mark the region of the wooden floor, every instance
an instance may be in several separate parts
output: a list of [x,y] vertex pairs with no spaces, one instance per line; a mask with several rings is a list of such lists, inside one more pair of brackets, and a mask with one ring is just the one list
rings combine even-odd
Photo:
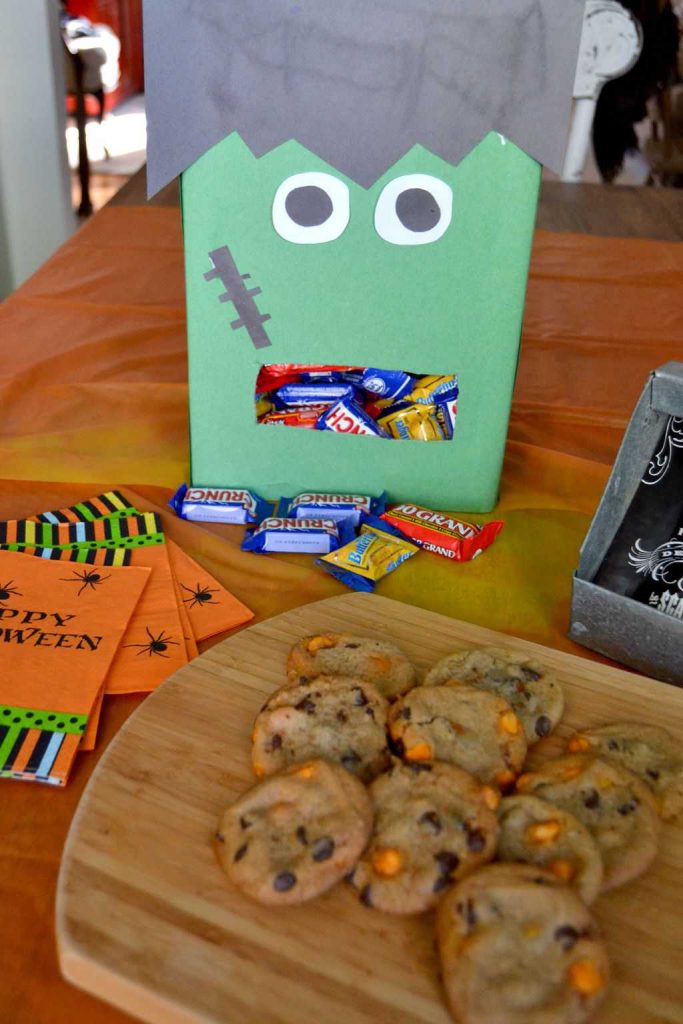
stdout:
[[[543,181],[537,226],[548,231],[585,233],[600,236],[647,238],[668,241],[683,241],[683,190],[583,184],[579,185],[548,181]],[[140,205],[146,202],[146,183],[144,167],[111,199],[111,205]],[[154,206],[179,207],[178,182],[174,182],[150,200]]]

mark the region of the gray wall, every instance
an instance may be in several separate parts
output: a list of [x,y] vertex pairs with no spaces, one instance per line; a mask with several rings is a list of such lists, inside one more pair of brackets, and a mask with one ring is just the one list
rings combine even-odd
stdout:
[[76,225],[72,209],[65,141],[63,66],[57,0],[0,0],[0,298],[5,296],[25,280],[73,231]]

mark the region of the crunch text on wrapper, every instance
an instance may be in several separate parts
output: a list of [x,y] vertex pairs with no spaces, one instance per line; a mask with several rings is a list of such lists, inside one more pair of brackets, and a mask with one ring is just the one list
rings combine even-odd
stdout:
[[253,492],[242,488],[210,487],[192,487],[183,483],[169,502],[169,506],[181,518],[193,521],[243,525],[258,522],[271,512],[272,504]]
[[272,517],[263,520],[256,528],[247,532],[242,544],[242,550],[263,553],[282,553],[327,554],[334,551],[349,541],[354,532],[353,524],[348,520],[336,521],[330,518],[290,518]]
[[316,516],[323,516],[337,521],[347,519],[357,528],[362,514],[380,515],[386,507],[386,495],[382,494],[377,498],[369,496],[327,493],[303,493],[293,498],[280,498],[279,513],[282,517],[305,518]]

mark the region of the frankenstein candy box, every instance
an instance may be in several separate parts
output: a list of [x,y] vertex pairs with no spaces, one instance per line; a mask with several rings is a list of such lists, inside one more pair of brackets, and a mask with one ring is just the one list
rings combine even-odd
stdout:
[[[368,494],[386,489],[391,500],[407,499],[433,507],[487,511],[496,502],[518,352],[541,164],[560,169],[564,152],[584,8],[581,0],[204,0],[145,0],[149,193],[181,175],[187,294],[192,484],[227,479],[269,496],[315,490]],[[458,401],[431,407],[410,396],[411,380],[458,379]],[[277,374],[281,367],[297,369],[290,381]],[[278,380],[289,389],[282,396],[272,391]],[[321,380],[320,368],[337,368]]]

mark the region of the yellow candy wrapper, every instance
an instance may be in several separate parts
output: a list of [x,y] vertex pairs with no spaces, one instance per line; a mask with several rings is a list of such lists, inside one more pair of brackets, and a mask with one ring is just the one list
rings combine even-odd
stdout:
[[420,549],[408,541],[385,523],[373,516],[363,516],[361,520],[360,533],[353,541],[341,548],[317,560],[316,564],[354,590],[371,592],[379,580],[392,572]]

